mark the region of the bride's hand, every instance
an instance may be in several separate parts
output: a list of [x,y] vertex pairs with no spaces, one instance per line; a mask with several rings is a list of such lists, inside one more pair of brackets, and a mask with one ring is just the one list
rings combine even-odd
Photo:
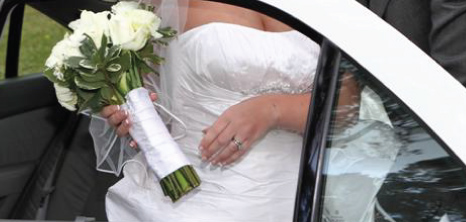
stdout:
[[[128,134],[129,133],[129,129],[131,125],[130,121],[128,117],[128,112],[124,110],[123,111],[119,105],[110,105],[105,107],[104,107],[101,112],[101,116],[108,119],[108,123],[112,126],[116,128],[116,132],[118,136],[124,136]],[[150,97],[152,101],[156,101],[157,97],[156,93],[150,93]],[[130,144],[133,148],[134,146],[135,148],[136,144],[133,140]]]
[[222,114],[214,124],[204,131],[205,135],[200,144],[199,148],[201,152],[202,160],[209,161],[213,164],[227,165],[235,161],[250,149],[252,144],[263,136],[271,129],[276,127],[279,119],[279,114],[273,99],[274,95],[265,95],[256,97],[250,99],[230,107]]

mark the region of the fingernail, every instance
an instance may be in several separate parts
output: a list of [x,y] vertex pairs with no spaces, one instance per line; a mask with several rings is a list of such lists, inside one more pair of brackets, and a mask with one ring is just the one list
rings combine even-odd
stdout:
[[129,120],[127,118],[125,121],[125,124],[129,126],[130,124]]
[[126,109],[124,112],[126,116],[129,116],[129,113]]
[[135,146],[136,145],[134,141],[131,141],[129,145],[130,145],[130,147],[134,148]]
[[207,159],[207,158],[204,154],[202,157],[202,161],[206,161]]
[[203,146],[200,146],[197,148],[201,151],[203,151],[204,150]]
[[118,111],[122,109],[121,108],[120,105],[117,105],[117,109]]

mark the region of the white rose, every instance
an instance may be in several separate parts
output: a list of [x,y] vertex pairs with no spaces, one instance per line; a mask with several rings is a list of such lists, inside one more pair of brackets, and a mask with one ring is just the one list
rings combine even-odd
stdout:
[[127,10],[118,14],[115,14],[110,20],[110,35],[112,42],[116,45],[120,45],[123,49],[137,51],[144,47],[147,41],[151,36],[156,39],[163,36],[157,32],[160,25],[160,19],[153,13],[145,10],[139,9],[132,10]]
[[81,13],[80,19],[74,21],[69,24],[69,27],[75,32],[84,33],[90,36],[95,43],[99,49],[101,42],[103,35],[109,36],[109,21],[108,17],[110,13],[107,11],[96,13],[89,11],[83,10]]
[[84,34],[79,32],[76,32],[68,36],[65,47],[65,56],[66,58],[73,57],[83,57],[83,55],[80,50],[79,47],[81,46],[81,42],[85,39],[85,35]]
[[79,49],[80,43],[84,40],[85,36],[81,33],[74,33],[71,35],[66,34],[63,40],[59,42],[54,46],[50,55],[46,61],[45,65],[49,68],[54,70],[54,74],[59,80],[63,80],[63,75],[62,71],[64,64],[64,62],[67,58],[76,56],[81,57],[83,56]]
[[65,108],[71,111],[75,111],[78,99],[76,93],[71,92],[70,89],[61,86],[55,83],[54,86],[57,98],[59,103]]
[[122,1],[112,6],[111,9],[112,13],[116,14],[120,14],[125,12],[129,10],[139,9],[139,3],[132,1]]
[[50,56],[48,57],[46,61],[45,66],[51,69],[60,69],[63,65],[64,58],[65,46],[66,45],[65,40],[61,40],[63,41],[58,42],[52,49]]

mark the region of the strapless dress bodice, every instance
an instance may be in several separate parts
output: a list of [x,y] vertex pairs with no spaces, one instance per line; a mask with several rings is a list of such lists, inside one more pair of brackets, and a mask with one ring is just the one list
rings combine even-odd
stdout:
[[190,75],[194,75],[223,89],[247,95],[269,93],[302,93],[311,91],[319,50],[319,46],[307,37],[297,31],[275,32],[269,32],[235,24],[214,22],[196,27],[182,34],[178,38],[176,50],[183,55],[178,57],[177,66],[188,66]]

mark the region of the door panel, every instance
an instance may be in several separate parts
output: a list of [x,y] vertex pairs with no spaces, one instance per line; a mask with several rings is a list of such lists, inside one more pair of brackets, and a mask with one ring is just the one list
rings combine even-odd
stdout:
[[30,76],[12,79],[8,79],[0,81],[0,101],[3,103],[0,107],[0,119],[15,115],[42,107],[49,106],[56,106],[57,103],[53,86],[47,79],[40,74],[36,74]]
[[60,107],[56,101],[52,85],[42,76],[36,75],[31,77],[13,79],[0,82],[0,129],[0,218],[6,218],[16,203],[25,186],[31,177],[40,160],[59,130],[64,127],[64,124],[70,113],[64,109]]
[[[8,44],[8,53],[4,43],[1,48],[1,62],[17,69],[19,57],[20,72],[8,72],[0,63],[0,73],[9,78],[3,80],[0,76],[0,218],[35,219],[38,212],[43,212],[48,208],[42,208],[47,192],[51,192],[53,206],[49,208],[49,218],[59,214],[61,209],[69,209],[73,203],[59,202],[60,207],[52,207],[57,205],[55,199],[60,199],[62,194],[66,196],[68,192],[52,192],[59,190],[67,191],[67,188],[53,189],[49,185],[55,185],[53,181],[63,181],[67,174],[60,167],[68,168],[70,160],[76,161],[71,154],[79,156],[86,154],[86,162],[82,163],[87,170],[85,175],[80,175],[93,183],[96,176],[95,163],[88,166],[89,162],[93,163],[94,159],[91,138],[83,138],[74,134],[77,122],[81,118],[61,107],[56,100],[53,84],[40,74],[30,74],[31,70],[35,72],[40,71],[45,60],[54,44],[63,37],[62,31],[68,22],[77,18],[83,9],[108,9],[111,4],[101,1],[86,0],[77,2],[65,2],[57,0],[49,1],[36,1],[29,3],[35,10],[27,6],[23,18],[10,16],[10,32],[4,30],[3,41],[11,40],[19,44]],[[0,8],[0,30],[7,21],[6,16],[19,3],[25,1],[5,0]],[[71,213],[66,214],[71,220],[80,215],[85,209],[77,209]],[[95,214],[101,215],[103,211],[103,195],[100,195],[98,209]],[[84,143],[78,153],[70,141],[78,141]],[[79,126],[81,132],[87,132],[88,122],[84,121]],[[56,27],[56,22],[61,23],[63,27]],[[12,32],[11,26],[16,26],[16,31]],[[97,206],[93,202],[89,201],[91,206]],[[87,193],[95,188],[87,188]],[[25,77],[15,78],[18,74]],[[77,152],[67,153],[70,149]],[[79,172],[83,169],[72,169]],[[112,176],[112,181],[116,178]]]

